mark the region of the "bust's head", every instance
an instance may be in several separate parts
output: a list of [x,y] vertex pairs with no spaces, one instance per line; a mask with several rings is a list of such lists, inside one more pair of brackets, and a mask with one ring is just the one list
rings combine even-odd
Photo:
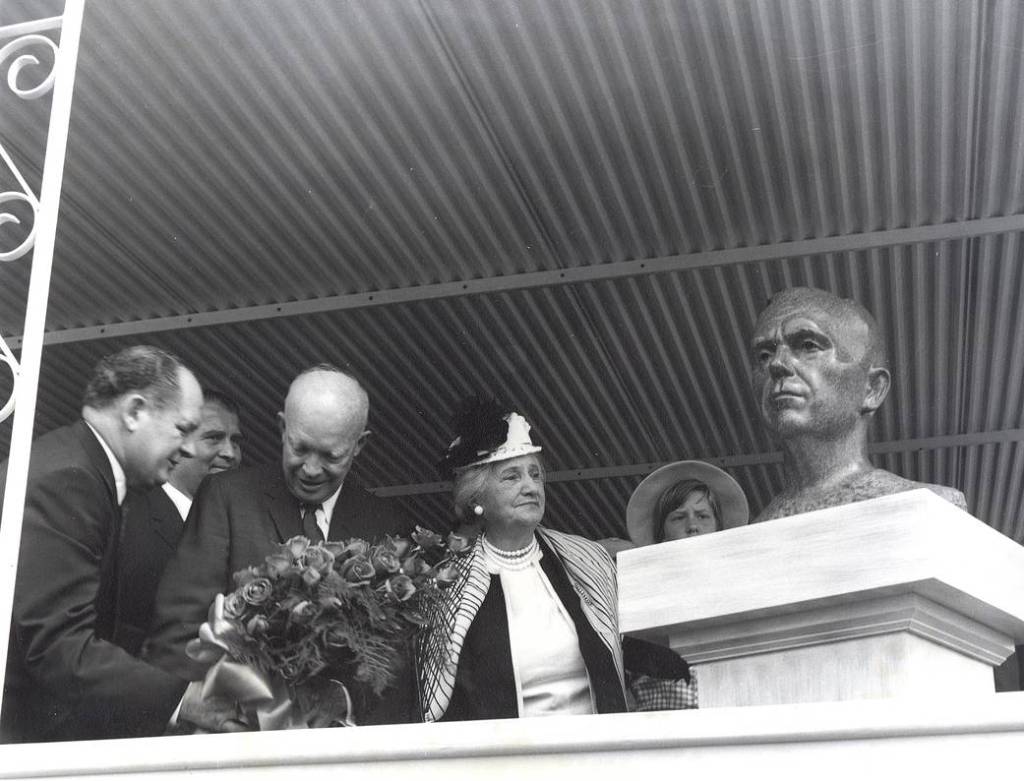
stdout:
[[866,433],[866,422],[885,399],[890,383],[884,344],[878,325],[869,312],[856,302],[814,288],[790,288],[777,293],[758,317],[751,345],[751,381],[762,419],[769,430],[782,440],[807,435],[824,438],[841,436],[859,425]]

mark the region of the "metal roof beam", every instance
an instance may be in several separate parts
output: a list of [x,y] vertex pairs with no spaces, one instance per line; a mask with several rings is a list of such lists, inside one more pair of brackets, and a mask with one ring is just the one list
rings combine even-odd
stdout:
[[[66,343],[248,321],[447,298],[589,282],[694,269],[872,249],[945,240],[959,240],[1001,233],[1024,232],[1024,214],[847,235],[638,260],[607,263],[559,270],[543,271],[350,294],[216,311],[52,331],[45,335],[45,345]],[[20,348],[21,337],[12,337],[11,347]]]
[[[876,454],[930,450],[954,447],[966,447],[997,443],[1008,443],[1024,441],[1024,429],[1008,429],[994,431],[901,440],[869,444],[869,453]],[[565,482],[646,475],[669,462],[646,463],[548,472],[545,477],[545,482]],[[698,456],[702,460],[724,468],[778,463],[782,462],[782,453],[778,451],[758,453],[719,457]],[[386,486],[368,489],[372,493],[384,497],[438,493],[450,491],[451,482],[431,482],[427,483]]]

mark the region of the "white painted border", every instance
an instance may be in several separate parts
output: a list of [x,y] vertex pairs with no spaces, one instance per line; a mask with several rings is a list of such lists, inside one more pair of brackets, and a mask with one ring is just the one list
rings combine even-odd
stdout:
[[[15,584],[37,393],[53,256],[81,27],[84,11],[84,0],[66,0],[61,26],[60,41],[54,65],[54,82],[38,210],[35,216],[36,237],[33,253],[18,381],[16,385],[15,408],[0,530],[0,595],[5,595],[0,600],[0,663],[7,659],[13,593]],[[0,672],[0,684],[6,671],[5,666]]]
[[[938,681],[935,703],[874,701],[603,716],[370,727],[345,730],[158,738],[137,740],[0,746],[0,778],[78,778],[158,774],[163,777],[209,775],[236,777],[322,775],[335,769],[360,777],[479,778],[482,772],[534,779],[583,773],[589,778],[628,778],[626,767],[636,772],[651,761],[678,769],[684,760],[705,765],[720,778],[730,765],[744,769],[748,778],[801,777],[803,769],[817,776],[847,777],[837,760],[843,748],[875,757],[876,764],[890,761],[893,752],[910,751],[917,771],[931,767],[983,769],[1005,756],[1018,762],[1024,747],[1024,692],[957,702],[943,701]],[[0,595],[13,593],[29,449],[70,108],[84,0],[66,0],[52,107],[24,340],[21,344],[25,380],[16,416],[0,540]],[[612,276],[676,269],[679,259],[615,268]],[[5,655],[11,603],[0,600],[0,660]],[[739,253],[689,259],[701,266],[750,260]],[[558,280],[542,276],[518,281],[521,287],[571,281],[560,275]],[[427,292],[426,298],[486,291],[443,288]],[[986,225],[980,231],[1019,229],[1018,225]],[[272,312],[245,312],[246,317],[285,314],[279,307]],[[942,229],[955,236],[971,226],[952,225]],[[369,304],[354,300],[332,302],[332,307]],[[206,324],[191,321],[171,327]]]

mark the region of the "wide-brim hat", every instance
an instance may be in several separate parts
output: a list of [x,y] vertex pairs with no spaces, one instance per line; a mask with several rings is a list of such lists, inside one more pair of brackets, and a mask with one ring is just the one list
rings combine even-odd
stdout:
[[706,484],[717,499],[721,515],[720,521],[723,529],[746,525],[749,520],[749,507],[746,497],[736,480],[722,470],[706,462],[693,460],[675,462],[661,467],[650,474],[639,484],[629,499],[626,512],[627,528],[630,538],[637,546],[653,544],[655,539],[655,514],[660,499],[668,488],[684,480],[693,480]]

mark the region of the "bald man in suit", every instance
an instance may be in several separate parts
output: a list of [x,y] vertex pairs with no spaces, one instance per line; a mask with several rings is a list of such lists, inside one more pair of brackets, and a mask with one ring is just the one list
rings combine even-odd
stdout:
[[[413,526],[391,503],[375,497],[345,478],[370,434],[366,428],[369,406],[368,396],[358,380],[333,366],[319,365],[302,373],[293,381],[278,419],[282,438],[282,462],[273,466],[236,470],[207,478],[197,493],[180,542],[158,588],[152,632],[143,649],[144,658],[187,680],[200,680],[205,670],[185,656],[185,645],[195,637],[215,596],[234,589],[232,573],[261,562],[280,543],[300,534],[315,539],[377,538],[386,533],[408,534]],[[409,703],[401,699],[409,692],[393,692],[381,702],[359,702],[358,718],[360,724],[405,721],[413,711]]]

